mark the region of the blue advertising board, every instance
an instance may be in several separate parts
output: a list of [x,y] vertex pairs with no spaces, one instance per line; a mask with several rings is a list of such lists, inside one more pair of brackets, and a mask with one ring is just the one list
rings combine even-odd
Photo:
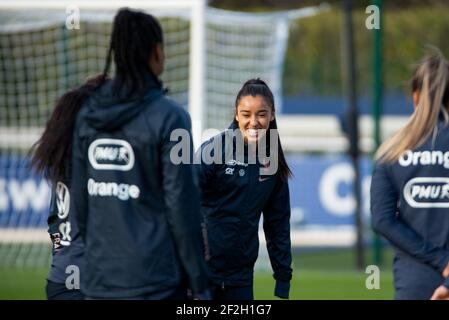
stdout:
[[[343,156],[315,155],[290,155],[287,160],[295,177],[290,182],[291,203],[292,211],[292,229],[303,226],[354,226],[354,218],[355,202],[352,192],[352,184],[353,172],[350,160]],[[46,226],[50,196],[49,186],[45,180],[33,174],[29,167],[27,158],[19,156],[0,156],[0,228],[15,228],[22,227],[33,228]],[[362,195],[362,206],[364,214],[368,215],[371,162],[369,158],[362,158],[360,164]]]
[[[354,215],[356,204],[352,190],[353,186],[354,172],[351,162],[347,157],[343,156],[316,155],[304,156],[288,156],[288,162],[291,167],[294,176],[290,183],[290,190],[292,213],[292,227],[303,226],[347,226],[354,225]],[[359,164],[361,191],[361,198],[362,202],[361,206],[363,215],[367,219],[369,215],[369,193],[371,177],[371,159],[367,157],[362,157]]]

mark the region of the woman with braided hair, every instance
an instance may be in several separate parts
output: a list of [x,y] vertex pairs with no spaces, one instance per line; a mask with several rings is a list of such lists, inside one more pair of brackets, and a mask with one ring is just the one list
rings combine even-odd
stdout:
[[170,151],[177,142],[170,139],[171,133],[177,129],[190,130],[190,116],[178,104],[166,97],[159,77],[163,71],[164,63],[163,38],[162,28],[155,17],[142,12],[122,8],[115,17],[104,75],[108,74],[112,59],[115,65],[115,75],[103,84],[87,99],[78,115],[75,128],[72,158],[72,183],[71,187],[75,216],[85,248],[85,270],[81,280],[81,289],[88,298],[97,299],[186,299],[188,287],[196,297],[207,297],[208,281],[203,254],[203,240],[201,230],[199,192],[195,182],[192,164],[174,164],[170,158]]

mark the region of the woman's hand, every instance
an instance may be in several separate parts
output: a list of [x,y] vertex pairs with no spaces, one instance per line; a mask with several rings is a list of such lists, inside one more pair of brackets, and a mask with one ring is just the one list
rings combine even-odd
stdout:
[[449,289],[442,285],[435,290],[431,298],[431,300],[449,300]]
[[[431,300],[449,300],[449,288],[443,285],[441,285],[435,290],[431,298]],[[442,274],[444,278],[448,278],[449,276],[449,262],[443,271]]]
[[449,262],[443,271],[442,274],[444,278],[447,278],[449,275]]

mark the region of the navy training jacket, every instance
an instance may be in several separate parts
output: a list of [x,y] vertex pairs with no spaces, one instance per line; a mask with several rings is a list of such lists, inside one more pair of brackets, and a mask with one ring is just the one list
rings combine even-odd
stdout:
[[174,129],[190,130],[190,118],[186,111],[163,95],[162,87],[150,79],[150,87],[143,93],[123,99],[114,89],[111,81],[102,86],[86,103],[78,116],[74,137],[72,181],[72,191],[80,233],[85,243],[86,270],[81,282],[83,293],[92,298],[129,298],[139,296],[163,298],[164,292],[168,295],[187,282],[194,293],[203,293],[209,288],[202,239],[199,191],[194,179],[194,167],[190,164],[173,164],[170,158],[171,149],[179,141],[171,141],[170,136]]
[[[378,163],[375,168],[372,179],[371,188],[371,201],[372,223],[373,229],[382,235],[391,242],[395,249],[394,268],[394,279],[397,299],[429,299],[436,288],[445,281],[441,274],[449,261],[449,126],[440,118],[437,135],[429,137],[423,145],[415,150],[407,150],[395,163]],[[447,278],[445,284],[449,286]]]
[[[261,176],[259,170],[261,166],[259,160],[254,164],[248,164],[247,149],[244,156],[244,161],[239,161],[235,156],[235,140],[225,138],[228,130],[203,143],[201,153],[213,144],[215,139],[222,139],[221,158],[221,163],[206,164],[203,160],[200,169],[200,182],[202,193],[201,209],[206,223],[210,254],[209,265],[212,283],[219,286],[245,286],[253,284],[253,270],[258,255],[259,243],[258,234],[260,217],[263,212],[263,225],[268,251],[276,282],[276,295],[287,298],[292,274],[291,262],[292,264],[290,233],[290,204],[288,183],[280,179],[279,169],[275,175],[267,176]],[[230,147],[233,151],[234,157],[230,159],[225,159],[225,150]],[[238,128],[234,122],[228,129],[234,130]]]

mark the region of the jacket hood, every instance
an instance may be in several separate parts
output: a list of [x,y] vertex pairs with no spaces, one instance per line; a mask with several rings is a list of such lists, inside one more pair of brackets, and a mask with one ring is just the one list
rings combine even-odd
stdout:
[[149,79],[149,84],[146,89],[127,96],[124,90],[117,92],[114,83],[117,79],[113,79],[108,81],[103,85],[87,100],[85,118],[86,122],[92,127],[98,130],[109,132],[119,128],[136,116],[143,110],[143,103],[148,103],[163,95],[162,85],[154,80]]

